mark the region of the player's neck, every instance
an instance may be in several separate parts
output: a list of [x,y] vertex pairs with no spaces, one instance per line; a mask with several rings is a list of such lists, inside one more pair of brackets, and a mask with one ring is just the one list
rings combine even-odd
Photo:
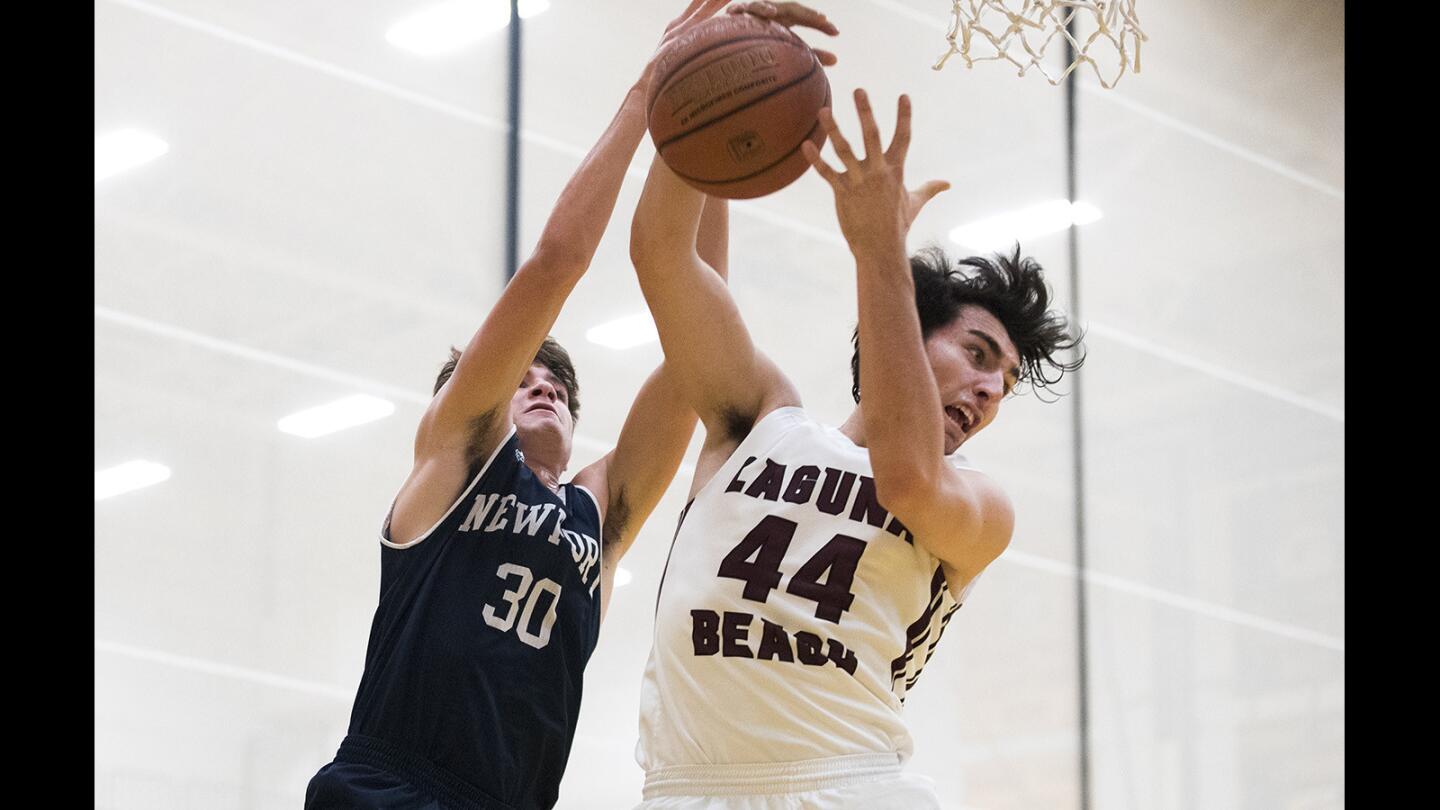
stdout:
[[556,469],[545,467],[541,467],[529,462],[527,457],[527,465],[535,475],[538,480],[549,489],[553,491],[557,491],[561,488],[560,475],[564,472],[563,468]]
[[560,486],[560,478],[568,466],[568,453],[562,442],[546,441],[548,437],[522,436],[520,449],[524,457],[524,462],[540,482],[552,490],[557,490]]

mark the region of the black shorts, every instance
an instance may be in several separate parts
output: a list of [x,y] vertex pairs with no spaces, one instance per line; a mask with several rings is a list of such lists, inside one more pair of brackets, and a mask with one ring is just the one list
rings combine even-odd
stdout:
[[419,757],[403,752],[383,741],[358,735],[348,735],[341,744],[335,760],[321,768],[308,784],[304,810],[514,810],[510,806],[486,795],[473,786]]

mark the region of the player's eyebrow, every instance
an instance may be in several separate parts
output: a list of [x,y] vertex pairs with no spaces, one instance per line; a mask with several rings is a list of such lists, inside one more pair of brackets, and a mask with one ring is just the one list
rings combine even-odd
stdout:
[[[997,341],[987,333],[978,329],[973,328],[968,331],[973,335],[983,340],[987,345],[989,349],[995,357],[999,358],[1004,356],[1002,351]],[[1019,366],[1014,366],[1005,372],[1010,387],[1013,388],[1018,381],[1020,372]]]

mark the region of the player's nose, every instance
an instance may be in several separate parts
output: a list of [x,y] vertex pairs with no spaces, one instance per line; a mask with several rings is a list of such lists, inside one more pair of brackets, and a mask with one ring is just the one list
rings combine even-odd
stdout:
[[982,374],[976,381],[974,387],[974,392],[977,398],[983,404],[996,401],[1002,396],[1004,388],[1003,377],[999,372]]

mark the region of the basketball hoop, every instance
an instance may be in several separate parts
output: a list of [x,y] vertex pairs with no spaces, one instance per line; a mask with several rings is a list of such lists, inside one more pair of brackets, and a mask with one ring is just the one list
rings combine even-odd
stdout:
[[[1136,0],[952,0],[953,21],[946,37],[950,47],[932,68],[940,71],[951,55],[959,54],[969,68],[979,61],[1005,60],[1016,66],[1022,78],[1032,65],[1053,85],[1057,85],[1083,62],[1090,65],[1103,88],[1110,89],[1128,69],[1140,73],[1140,43],[1148,39],[1141,30],[1135,12]],[[1073,59],[1058,76],[1051,76],[1042,62],[1050,45],[1062,38],[1069,41]],[[1118,62],[1111,79],[1107,82],[1096,56],[1106,63],[1107,68]],[[1067,27],[1076,16],[1077,28],[1090,28],[1072,34]]]

